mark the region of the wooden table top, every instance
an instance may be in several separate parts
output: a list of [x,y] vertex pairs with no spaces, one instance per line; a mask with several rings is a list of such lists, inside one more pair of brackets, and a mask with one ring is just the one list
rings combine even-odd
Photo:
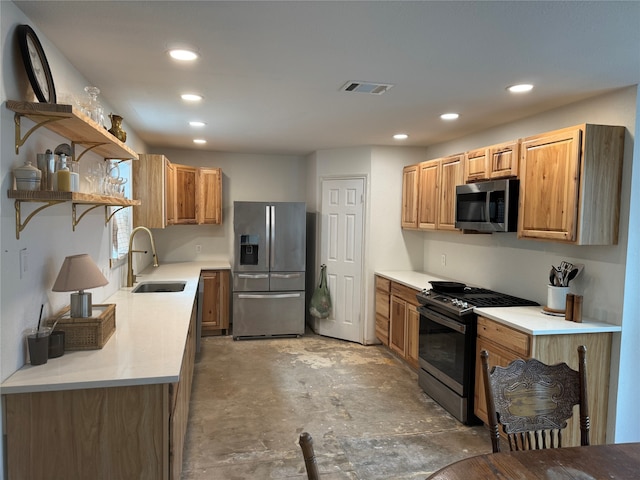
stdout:
[[569,480],[573,479],[580,480],[606,479],[611,480],[628,480],[640,478],[640,443],[628,443],[578,447],[569,447],[553,449],[510,452],[480,455],[462,460],[445,467],[428,477],[428,480],[508,479],[530,480],[555,479]]

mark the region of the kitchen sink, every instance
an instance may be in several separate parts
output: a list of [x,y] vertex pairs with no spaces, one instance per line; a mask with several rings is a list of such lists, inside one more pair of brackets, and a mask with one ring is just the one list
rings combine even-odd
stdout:
[[156,282],[143,282],[137,285],[132,291],[132,293],[154,293],[177,292],[182,292],[185,288],[186,282],[182,281],[158,281]]

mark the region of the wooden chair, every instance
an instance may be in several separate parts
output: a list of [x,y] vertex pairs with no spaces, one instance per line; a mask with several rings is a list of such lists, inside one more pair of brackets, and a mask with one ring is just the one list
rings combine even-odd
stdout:
[[301,433],[299,438],[299,442],[304,458],[305,466],[307,473],[308,480],[318,480],[320,478],[313,445],[313,440],[311,436],[308,432]]
[[482,350],[481,357],[490,433],[494,453],[500,452],[500,437],[498,426],[500,424],[509,441],[510,450],[527,450],[562,447],[562,431],[567,425],[567,420],[573,416],[573,407],[578,403],[580,415],[581,446],[589,445],[590,420],[588,413],[586,374],[586,346],[578,346],[579,366],[578,371],[573,370],[565,363],[549,366],[535,359],[526,361],[519,359],[512,362],[506,367],[494,366],[490,371],[488,361],[488,351]]

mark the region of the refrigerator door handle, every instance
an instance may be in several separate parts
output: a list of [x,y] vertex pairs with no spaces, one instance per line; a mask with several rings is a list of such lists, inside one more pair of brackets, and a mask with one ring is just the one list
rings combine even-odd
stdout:
[[238,294],[238,298],[247,299],[268,299],[289,298],[297,298],[302,295],[299,293],[288,293],[286,294]]
[[269,252],[269,267],[270,269],[274,268],[275,262],[275,249],[276,243],[275,241],[276,225],[275,206],[272,205],[267,207],[269,211],[270,221],[271,224],[269,230],[270,241]]
[[303,275],[300,273],[289,273],[285,274],[279,273],[273,273],[270,275],[274,278],[290,279],[293,278],[299,278]]
[[241,273],[236,275],[239,278],[260,279],[268,278],[269,274],[257,274],[245,273]]

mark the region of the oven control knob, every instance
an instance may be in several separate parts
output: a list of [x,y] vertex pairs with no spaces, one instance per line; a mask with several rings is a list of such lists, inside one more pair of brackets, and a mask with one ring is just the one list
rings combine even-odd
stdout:
[[461,302],[461,306],[464,308],[467,308],[468,307],[468,303],[466,302]]
[[458,306],[460,302],[459,300],[454,298],[452,301],[452,304],[456,306]]

